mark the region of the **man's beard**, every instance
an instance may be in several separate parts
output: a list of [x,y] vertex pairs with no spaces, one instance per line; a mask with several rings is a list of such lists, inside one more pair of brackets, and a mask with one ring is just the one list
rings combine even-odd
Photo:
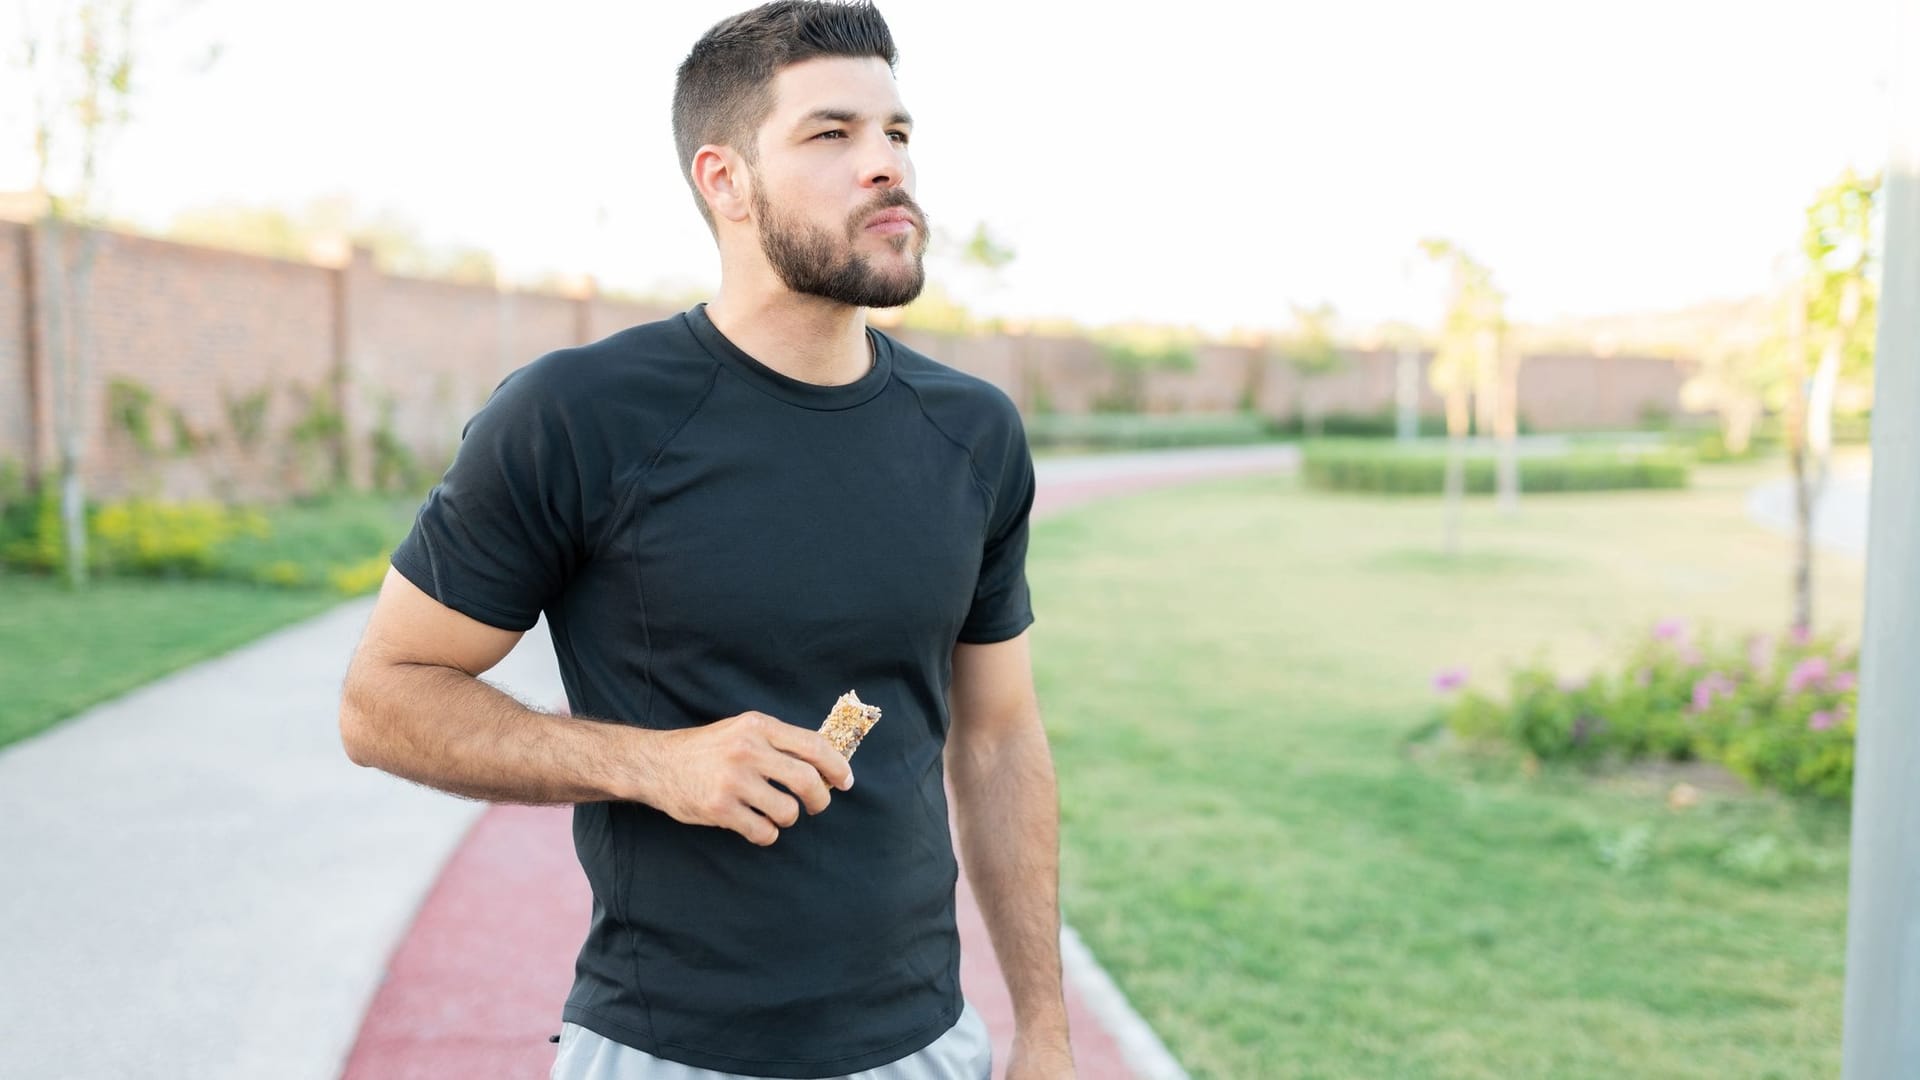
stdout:
[[[908,304],[921,293],[925,279],[923,258],[927,242],[924,216],[909,194],[897,188],[889,189],[849,218],[844,241],[837,242],[827,229],[788,218],[774,210],[760,184],[753,185],[752,197],[759,222],[759,238],[768,261],[788,288],[797,293],[816,296],[852,306],[886,308]],[[862,227],[878,212],[898,207],[908,209],[917,218],[913,232],[894,241],[912,248],[911,266],[891,275],[881,271],[853,247]]]

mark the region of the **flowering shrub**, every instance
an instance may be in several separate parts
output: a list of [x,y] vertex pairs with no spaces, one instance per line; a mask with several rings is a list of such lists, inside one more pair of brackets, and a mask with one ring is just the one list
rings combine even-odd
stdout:
[[1503,700],[1473,686],[1465,670],[1448,668],[1434,679],[1434,688],[1448,699],[1442,710],[1448,727],[1464,739],[1507,739],[1542,759],[1698,759],[1718,762],[1755,784],[1787,792],[1844,800],[1852,788],[1858,654],[1837,642],[1793,633],[1780,640],[1763,634],[1725,643],[1695,633],[1682,620],[1663,620],[1629,649],[1619,667],[1581,680],[1564,680],[1541,661],[1512,670]]
[[[239,536],[267,537],[271,527],[259,511],[207,501],[177,503],[135,498],[88,507],[86,515],[90,568],[99,572],[147,575],[208,577],[218,575],[220,549]],[[60,500],[48,492],[0,527],[0,563],[48,573],[61,567],[64,552]]]
[[100,559],[111,568],[142,574],[212,576],[219,570],[218,550],[233,538],[244,535],[266,538],[271,532],[264,516],[256,510],[231,508],[212,501],[173,503],[144,499],[132,499],[99,506],[91,524]]

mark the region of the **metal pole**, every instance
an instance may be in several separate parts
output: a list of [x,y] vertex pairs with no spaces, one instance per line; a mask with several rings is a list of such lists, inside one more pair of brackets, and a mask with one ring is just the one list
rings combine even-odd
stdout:
[[1920,1077],[1920,800],[1907,793],[1920,774],[1920,436],[1920,72],[1920,0],[1897,0],[1890,106],[1894,141],[1885,177],[1886,235],[1875,366],[1873,464],[1852,829],[1842,1080]]

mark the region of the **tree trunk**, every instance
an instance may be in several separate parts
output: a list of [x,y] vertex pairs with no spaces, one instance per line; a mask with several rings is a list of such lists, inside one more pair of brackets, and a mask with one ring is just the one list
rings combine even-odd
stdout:
[[67,258],[67,227],[60,218],[50,213],[42,219],[40,254],[40,302],[45,305],[47,332],[45,341],[47,362],[54,395],[53,422],[59,465],[64,578],[70,587],[79,588],[87,585],[89,564],[85,520],[85,492],[82,474],[84,447],[84,420],[87,414],[82,400],[88,383],[77,324],[85,319],[78,286],[82,271],[90,270],[90,260],[83,256],[82,265],[70,267]]
[[1758,402],[1747,397],[1724,405],[1720,411],[1722,423],[1722,442],[1729,456],[1737,456],[1745,452],[1751,443],[1752,434],[1762,410]]
[[1464,498],[1464,480],[1465,448],[1469,415],[1469,405],[1465,391],[1456,389],[1448,392],[1446,405],[1449,435],[1445,479],[1444,550],[1449,557],[1457,556],[1460,548],[1460,520]]
[[1417,439],[1419,433],[1418,405],[1419,401],[1419,364],[1418,355],[1412,347],[1404,345],[1399,350],[1397,362],[1396,396],[1397,402],[1397,440],[1404,443]]
[[1499,397],[1494,413],[1494,433],[1498,441],[1498,506],[1504,514],[1518,513],[1520,497],[1520,477],[1517,449],[1517,386],[1519,357],[1504,347],[1496,333],[1492,337],[1492,355],[1498,375],[1497,381]]
[[1814,374],[1809,395],[1807,424],[1809,453],[1812,459],[1814,477],[1813,500],[1816,505],[1824,493],[1831,466],[1833,413],[1839,373],[1846,342],[1850,337],[1858,318],[1861,301],[1861,286],[1858,277],[1846,281],[1837,324],[1829,332],[1822,346],[1821,358]]
[[1814,499],[1813,478],[1809,460],[1808,425],[1808,388],[1806,352],[1807,299],[1803,290],[1796,292],[1791,302],[1788,342],[1789,358],[1789,390],[1784,420],[1789,462],[1794,488],[1795,544],[1791,583],[1792,609],[1791,628],[1802,633],[1810,632],[1812,624],[1812,524]]
[[1486,439],[1495,432],[1499,410],[1499,377],[1497,369],[1497,339],[1490,330],[1480,330],[1479,335],[1479,354],[1474,379],[1472,411],[1475,435]]

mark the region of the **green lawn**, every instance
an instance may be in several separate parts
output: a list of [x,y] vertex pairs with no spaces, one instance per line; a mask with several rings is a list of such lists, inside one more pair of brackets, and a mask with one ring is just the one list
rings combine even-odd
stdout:
[[419,498],[345,496],[325,502],[283,506],[268,511],[270,538],[238,540],[222,554],[223,568],[243,578],[258,568],[280,563],[295,570],[310,588],[271,588],[234,581],[178,581],[104,578],[76,594],[52,579],[0,570],[0,747],[40,731],[84,709],[185,666],[226,652],[277,628],[331,608],[346,599],[329,584],[329,570],[377,558],[407,533]]
[[[1062,780],[1065,912],[1139,1009],[1196,1077],[1799,1077],[1838,1070],[1846,882],[1845,814],[1766,797],[1714,796],[1685,814],[1666,810],[1663,785],[1552,770],[1533,778],[1496,758],[1409,752],[1404,738],[1432,715],[1431,673],[1465,663],[1479,682],[1541,649],[1572,671],[1605,657],[1663,615],[1685,615],[1727,630],[1779,629],[1786,620],[1787,543],[1745,522],[1744,489],[1772,469],[1701,469],[1693,492],[1533,497],[1511,521],[1482,501],[1466,516],[1467,557],[1452,564],[1434,554],[1442,532],[1439,501],[1308,494],[1286,479],[1243,479],[1107,502],[1037,525],[1031,557],[1037,673]],[[1850,560],[1822,558],[1819,622],[1857,626],[1862,569]]]
[[318,590],[286,590],[220,582],[102,581],[77,594],[49,579],[0,574],[0,712],[0,747],[33,734],[89,706],[111,698],[192,663],[224,653],[277,628],[340,604],[342,597]]

